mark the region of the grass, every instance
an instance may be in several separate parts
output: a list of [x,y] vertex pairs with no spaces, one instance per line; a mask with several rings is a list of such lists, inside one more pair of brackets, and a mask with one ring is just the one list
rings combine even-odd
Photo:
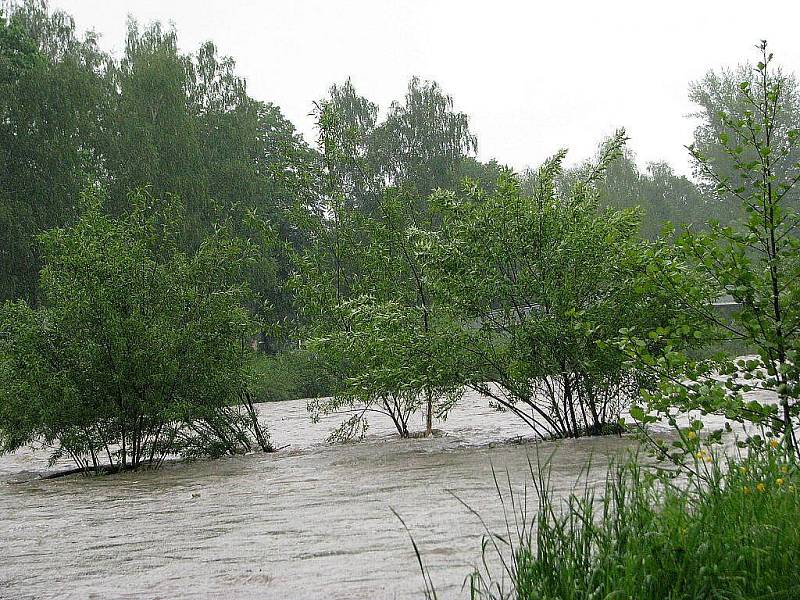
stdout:
[[[698,462],[700,476],[687,478],[641,466],[635,456],[620,465],[610,466],[601,495],[585,483],[582,491],[560,499],[551,489],[549,463],[531,465],[532,486],[538,497],[538,508],[531,514],[527,488],[520,494],[508,483],[504,490],[494,477],[505,515],[506,532],[491,533],[478,512],[465,505],[485,526],[482,567],[469,574],[464,584],[472,600],[597,600],[800,599],[800,472],[797,464],[780,449],[767,447],[744,458],[710,457]],[[416,557],[424,578],[426,599],[437,600],[435,586],[412,537]]]
[[717,458],[702,464],[703,478],[677,479],[673,475],[644,469],[634,459],[610,469],[600,498],[588,487],[564,500],[553,496],[547,464],[530,470],[539,502],[536,514],[531,518],[525,501],[509,487],[501,492],[504,507],[508,508],[506,535],[488,535],[484,541],[484,553],[495,554],[500,566],[492,572],[486,555],[483,568],[474,572],[467,581],[472,599],[518,598],[522,600],[657,599],[785,599],[800,598],[800,477],[796,466],[778,449],[767,449],[748,458],[730,459]]

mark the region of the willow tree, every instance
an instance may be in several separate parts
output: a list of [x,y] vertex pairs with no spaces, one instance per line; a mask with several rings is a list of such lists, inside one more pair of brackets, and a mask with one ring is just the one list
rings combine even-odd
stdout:
[[45,266],[40,277],[44,305],[35,309],[22,302],[8,303],[0,309],[0,451],[11,451],[26,444],[43,444],[53,447],[53,460],[68,454],[80,467],[124,469],[159,465],[169,454],[210,455],[271,447],[247,392],[246,364],[249,348],[245,342],[251,333],[251,320],[243,305],[248,289],[242,280],[254,252],[221,228],[193,253],[182,252],[178,243],[182,225],[180,206],[173,200],[160,201],[142,193],[132,196],[132,209],[121,217],[109,217],[95,192],[84,195],[83,210],[75,226],[51,230],[41,236]]
[[609,348],[620,328],[637,321],[658,322],[665,307],[637,290],[636,275],[643,267],[638,258],[637,211],[600,208],[597,188],[610,164],[619,156],[625,139],[622,131],[604,145],[598,160],[587,167],[577,183],[560,187],[564,151],[558,154],[539,169],[532,194],[524,194],[517,176],[507,172],[492,194],[486,194],[477,186],[468,186],[465,194],[440,193],[436,200],[445,216],[430,274],[439,298],[459,318],[461,344],[468,359],[464,382],[523,420],[539,435],[561,437],[598,434],[615,430],[622,407],[639,391],[637,372],[627,366],[624,353]]

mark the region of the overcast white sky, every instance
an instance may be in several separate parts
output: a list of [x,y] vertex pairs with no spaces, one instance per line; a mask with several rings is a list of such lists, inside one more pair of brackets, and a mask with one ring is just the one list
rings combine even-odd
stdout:
[[479,158],[495,158],[518,169],[537,164],[560,147],[568,147],[573,161],[589,157],[601,139],[624,125],[640,163],[665,159],[682,173],[690,172],[684,145],[690,142],[693,123],[685,117],[693,108],[686,98],[688,84],[712,68],[754,59],[757,40],[767,38],[780,63],[791,71],[800,71],[800,2],[672,0],[648,1],[423,0],[51,0],[51,5],[73,14],[80,29],[96,29],[106,50],[122,50],[127,14],[144,23],[157,20],[176,24],[182,49],[190,51],[211,38],[223,54],[233,55],[253,97],[278,104],[309,141],[313,141],[312,101],[323,96],[330,84],[351,76],[358,91],[385,108],[392,100],[401,98],[411,75],[438,81],[454,98],[457,108],[468,113],[479,142]]

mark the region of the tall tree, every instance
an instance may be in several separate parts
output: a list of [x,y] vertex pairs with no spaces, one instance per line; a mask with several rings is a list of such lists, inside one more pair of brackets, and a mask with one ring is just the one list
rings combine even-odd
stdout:
[[423,81],[414,76],[409,83],[407,92],[403,103],[395,102],[390,106],[386,120],[376,128],[372,154],[377,170],[388,184],[404,188],[421,198],[425,198],[436,188],[452,189],[458,184],[456,180],[462,160],[477,149],[477,140],[469,129],[469,120],[465,113],[455,111],[452,97],[444,93],[436,82]]
[[73,20],[62,12],[48,13],[46,4],[30,0],[14,7],[8,16],[0,16],[0,241],[0,299],[23,298],[36,302],[38,298],[37,283],[40,258],[34,235],[47,228],[69,222],[76,213],[76,200],[87,179],[96,177],[101,168],[96,149],[107,98],[107,90],[100,75],[105,59],[98,49],[93,34],[77,37]]
[[365,210],[373,210],[377,203],[376,194],[380,193],[375,166],[369,161],[378,114],[378,106],[357,93],[352,82],[349,78],[342,85],[334,85],[330,88],[328,97],[316,104],[318,120],[321,126],[319,144],[327,175],[327,182],[336,182],[337,189],[349,206],[355,206]]
[[[143,29],[131,20],[122,56],[114,59],[98,51],[94,34],[78,37],[71,17],[50,9],[45,1],[29,0],[12,7],[9,17],[3,19],[0,40],[0,218],[0,267],[0,298],[37,299],[37,275],[40,265],[35,235],[51,227],[69,224],[75,218],[77,198],[87,182],[98,183],[108,190],[108,209],[122,215],[129,207],[131,190],[144,189],[159,197],[174,196],[186,207],[182,243],[186,249],[196,248],[218,221],[224,221],[240,235],[271,239],[264,257],[251,271],[250,282],[257,295],[251,308],[271,317],[288,317],[291,306],[284,286],[290,266],[284,246],[303,244],[303,233],[293,226],[292,214],[316,204],[315,175],[318,159],[275,105],[259,102],[248,96],[245,81],[236,74],[234,60],[219,55],[213,43],[204,44],[193,55],[179,51],[176,31],[156,23]],[[269,222],[269,231],[254,224]]]
[[[736,166],[737,162],[758,160],[751,139],[748,144],[743,140],[729,148],[727,140],[737,139],[738,132],[736,124],[729,121],[725,116],[736,115],[740,118],[747,118],[748,113],[753,116],[753,107],[742,93],[744,87],[752,89],[759,85],[759,73],[753,64],[745,63],[734,69],[722,69],[708,72],[703,78],[691,84],[689,97],[699,108],[692,116],[699,121],[694,133],[694,146],[705,158],[706,163],[714,169],[715,177],[710,177],[706,168],[698,166],[695,172],[708,196],[715,201],[716,209],[711,216],[725,222],[742,215],[740,204],[719,191],[717,178],[722,178],[736,188],[741,183],[750,184],[741,180]],[[786,146],[788,132],[797,128],[800,123],[800,88],[794,75],[784,72],[777,66],[774,75],[782,79],[781,110],[776,115],[772,128],[773,142]],[[790,153],[772,165],[776,176],[784,177],[800,159],[800,150],[791,147]]]
[[667,163],[649,163],[646,172],[641,172],[635,162],[635,158],[632,153],[626,152],[624,156],[610,166],[606,178],[599,186],[600,204],[620,209],[638,207],[642,209],[641,232],[644,237],[653,239],[659,235],[663,227],[669,222],[678,226],[704,223],[709,216],[707,212],[712,207],[707,203],[698,186],[686,177],[677,175]]
[[[800,248],[798,200],[800,129],[786,127],[795,110],[795,83],[774,66],[765,41],[759,45],[759,61],[735,88],[737,94],[731,111],[720,112],[719,146],[709,155],[700,145],[690,148],[699,172],[714,185],[722,201],[741,204],[740,216],[727,226],[712,222],[707,232],[687,232],[677,240],[677,247],[663,249],[651,260],[652,286],[660,287],[684,305],[681,320],[664,329],[648,332],[650,338],[663,340],[668,351],[658,354],[642,352],[635,334],[627,349],[660,379],[660,387],[646,398],[651,409],[667,415],[676,410],[723,414],[727,419],[757,426],[763,431],[781,439],[786,448],[799,454],[796,432],[800,413],[800,373],[797,359],[800,348]],[[724,354],[703,360],[675,350],[677,343],[688,337],[710,342],[733,342],[758,356],[738,359]],[[737,307],[728,318],[711,309],[713,302],[722,295],[730,295]],[[777,406],[764,391],[777,395]],[[639,419],[652,419],[639,410]],[[761,436],[754,436],[753,443],[762,443]]]
[[[401,437],[410,436],[409,417],[421,406],[426,416],[425,433],[432,434],[434,416],[443,416],[461,394],[456,370],[445,368],[433,356],[448,356],[441,350],[449,345],[445,340],[453,328],[443,327],[444,320],[432,300],[426,270],[429,248],[425,242],[432,214],[418,210],[418,203],[409,200],[405,189],[383,188],[367,175],[363,157],[341,147],[342,131],[325,110],[337,110],[335,105],[323,104],[319,115],[320,143],[326,168],[325,205],[317,220],[309,224],[314,232],[312,243],[297,256],[297,304],[306,324],[306,338],[323,365],[340,381],[334,398],[316,401],[309,406],[316,413],[348,410],[354,414],[333,434],[339,438],[364,435],[369,413],[383,413],[392,419]],[[343,176],[338,164],[348,164],[354,172],[373,182],[376,205],[371,213],[350,199],[350,179]]]

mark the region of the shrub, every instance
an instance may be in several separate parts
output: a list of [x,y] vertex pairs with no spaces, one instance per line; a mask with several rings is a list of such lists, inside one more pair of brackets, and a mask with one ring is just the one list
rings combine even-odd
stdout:
[[45,266],[40,277],[44,305],[35,309],[23,303],[10,303],[0,308],[0,451],[9,451],[38,441],[54,447],[53,460],[67,454],[81,467],[97,469],[106,460],[111,468],[135,468],[145,464],[158,465],[168,455],[181,451],[191,456],[248,450],[256,443],[266,450],[270,446],[246,391],[246,340],[250,331],[250,319],[242,304],[247,291],[239,282],[249,259],[248,245],[227,236],[221,227],[191,254],[178,250],[177,239],[183,224],[177,202],[155,200],[144,194],[134,195],[132,212],[118,218],[107,217],[96,194],[88,193],[83,212],[74,227],[49,231],[41,237]]

